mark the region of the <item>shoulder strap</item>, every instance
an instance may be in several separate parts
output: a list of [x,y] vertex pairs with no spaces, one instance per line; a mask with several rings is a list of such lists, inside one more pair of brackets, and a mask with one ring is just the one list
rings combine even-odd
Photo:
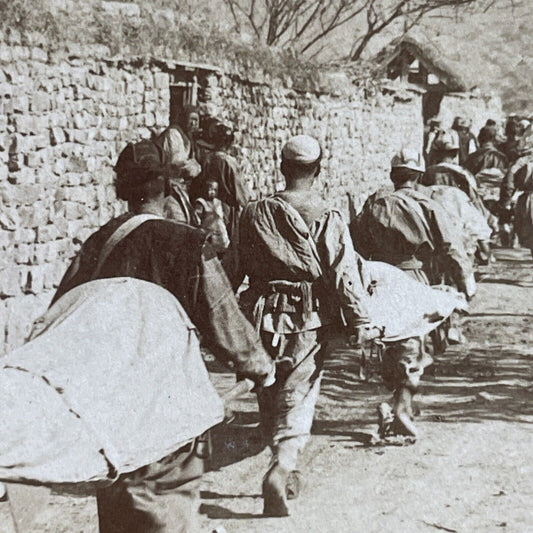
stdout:
[[112,233],[105,243],[100,253],[97,265],[91,277],[92,280],[96,279],[100,273],[102,267],[109,256],[118,244],[120,242],[133,231],[145,222],[149,220],[163,219],[160,216],[151,214],[138,214],[140,215],[135,215],[124,222]]
[[[304,227],[309,228],[300,214],[292,205],[282,198],[276,195],[276,200],[280,201],[283,205],[286,210],[290,215],[301,223]],[[307,241],[311,250],[311,252],[316,262],[316,263],[321,276],[323,272],[321,263],[320,256],[317,249],[316,244],[313,239],[309,230],[307,236]]]

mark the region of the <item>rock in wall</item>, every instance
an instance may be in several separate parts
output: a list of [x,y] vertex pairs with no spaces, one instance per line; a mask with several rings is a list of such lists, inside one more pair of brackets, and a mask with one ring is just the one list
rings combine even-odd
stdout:
[[441,102],[439,117],[442,121],[443,126],[447,128],[451,127],[456,116],[462,116],[472,121],[472,131],[477,135],[486,122],[489,118],[501,123],[503,119],[503,114],[501,101],[499,97],[494,96],[484,97],[470,93],[462,94],[452,93],[444,96]]
[[316,184],[318,190],[349,218],[348,195],[357,209],[369,194],[388,182],[389,163],[393,153],[405,145],[421,149],[423,134],[420,94],[408,91],[394,92],[376,90],[369,94],[354,87],[350,95],[303,93],[281,86],[248,83],[230,76],[212,75],[208,81],[207,99],[209,112],[231,121],[237,129],[235,154],[242,164],[244,178],[256,197],[273,192],[283,185],[283,178],[279,170],[281,147],[291,135],[305,133],[315,136],[320,142],[323,149],[322,172]]

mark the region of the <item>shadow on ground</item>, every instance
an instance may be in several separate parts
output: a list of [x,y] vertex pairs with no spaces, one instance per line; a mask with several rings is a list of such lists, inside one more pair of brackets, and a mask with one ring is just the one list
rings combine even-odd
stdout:
[[[480,346],[471,343],[450,348],[435,363],[435,376],[424,376],[421,386],[421,394],[417,396],[422,420],[430,422],[480,422],[484,420],[494,420],[533,423],[533,352],[528,345],[510,347],[503,345]],[[390,394],[381,383],[366,383],[359,380],[357,354],[352,350],[337,350],[327,365],[322,388],[322,400],[313,429],[314,434],[350,437],[363,444],[368,444],[368,435],[359,429],[376,422],[375,410],[380,401],[387,400]],[[518,319],[518,330],[524,325]]]
[[265,448],[266,444],[263,438],[261,430],[259,426],[259,416],[257,412],[248,412],[240,411],[235,413],[235,419],[229,424],[220,424],[211,431],[211,435],[213,446],[213,450],[211,460],[211,469],[215,470],[258,454]]
[[[468,340],[467,344],[450,347],[434,364],[435,376],[424,376],[417,402],[421,410],[420,420],[427,422],[479,422],[490,420],[533,423],[533,358],[532,335],[533,316],[530,291],[522,290],[509,296],[503,293],[505,285],[531,283],[533,279],[533,270],[524,268],[525,264],[533,264],[522,250],[497,250],[498,262],[487,266],[479,288],[482,293],[482,307],[478,308],[474,300],[471,315],[464,319],[464,331]],[[371,437],[370,428],[376,428],[376,408],[380,402],[389,400],[391,394],[377,379],[367,382],[361,380],[359,374],[359,354],[338,339],[333,344],[333,352],[326,362],[321,393],[313,427],[313,434],[349,440],[362,446],[369,445]],[[240,409],[233,424],[219,426],[213,431],[214,449],[212,466],[215,470],[260,453],[265,447],[258,424],[259,420],[254,397],[250,397],[238,403]],[[223,366],[211,359],[208,363],[210,371],[225,379]],[[517,297],[523,298],[524,302],[516,302]]]
[[532,368],[533,356],[525,346],[523,351],[518,347],[497,346],[471,347],[464,350],[458,347],[448,350],[436,366],[436,379],[431,382],[426,381],[423,388],[424,394],[432,402],[425,408],[431,420],[451,422],[472,422],[490,420],[533,423],[533,405]]

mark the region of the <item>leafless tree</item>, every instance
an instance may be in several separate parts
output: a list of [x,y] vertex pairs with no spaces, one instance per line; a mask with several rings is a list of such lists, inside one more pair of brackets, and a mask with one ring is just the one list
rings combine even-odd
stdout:
[[367,0],[365,10],[365,18],[354,38],[350,56],[353,61],[359,59],[371,39],[397,21],[403,21],[403,31],[406,32],[419,23],[429,13],[453,9],[457,10],[483,6],[485,0],[395,0],[391,1],[383,0]]
[[290,47],[299,53],[305,53],[312,49],[316,51],[317,45],[335,30],[351,21],[350,30],[353,26],[351,59],[358,60],[371,39],[394,23],[403,20],[405,30],[415,26],[426,14],[446,8],[460,8],[494,2],[499,0],[223,0],[229,9],[238,29],[250,28],[258,40],[270,46]]

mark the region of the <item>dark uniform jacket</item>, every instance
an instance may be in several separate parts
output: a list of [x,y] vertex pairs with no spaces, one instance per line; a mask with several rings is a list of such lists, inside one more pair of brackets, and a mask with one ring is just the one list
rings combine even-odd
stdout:
[[470,172],[475,175],[484,169],[495,168],[502,170],[504,173],[508,165],[507,157],[495,147],[493,143],[488,142],[483,144],[481,148],[469,156],[465,165]]
[[[155,283],[171,292],[180,302],[202,336],[202,340],[220,360],[233,366],[243,375],[253,378],[267,375],[271,367],[270,359],[264,351],[257,335],[240,311],[230,285],[220,263],[211,247],[205,243],[206,235],[203,231],[170,220],[158,219],[146,221],[119,242],[104,262],[97,278],[131,277]],[[101,251],[109,237],[124,222],[133,215],[128,213],[110,221],[87,240],[67,271],[54,298],[54,302],[67,291],[92,279]]]

